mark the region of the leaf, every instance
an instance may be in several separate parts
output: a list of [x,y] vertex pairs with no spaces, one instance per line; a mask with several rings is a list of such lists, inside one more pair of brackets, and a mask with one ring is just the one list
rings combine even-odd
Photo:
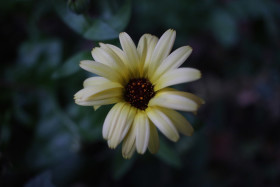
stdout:
[[180,168],[181,166],[181,160],[179,156],[177,151],[176,150],[171,148],[163,139],[160,139],[160,148],[156,156],[164,162],[169,165],[176,168]]
[[131,5],[130,1],[126,1],[126,2],[112,18],[107,21],[109,25],[111,25],[115,30],[122,31],[126,26],[128,24],[131,13]]
[[52,76],[54,79],[66,77],[72,75],[80,70],[79,64],[81,60],[91,59],[90,52],[88,51],[82,51],[77,53],[71,57],[56,71],[54,73]]
[[[81,137],[84,141],[88,141],[91,142],[101,140],[103,139],[102,134],[102,127],[105,119],[112,106],[111,105],[107,105],[105,106],[101,106],[98,110],[94,111],[92,108],[86,109],[86,110],[88,112],[83,112],[81,115],[81,119],[79,122],[79,129],[81,136]],[[85,109],[81,109],[81,111],[85,111],[85,110]],[[78,107],[80,106],[75,106]]]
[[82,15],[78,15],[70,11],[67,7],[65,2],[61,0],[56,0],[58,1],[54,1],[54,5],[57,12],[63,21],[71,28],[75,31],[83,36],[84,38],[97,41],[114,39],[118,37],[119,33],[125,28],[128,23],[130,16],[131,8],[131,4],[129,0],[127,0],[117,12],[116,14],[112,14],[109,18],[103,18],[99,17],[97,18],[91,17],[86,14]]
[[116,154],[113,164],[113,175],[114,179],[118,180],[126,174],[131,168],[132,167],[135,160],[135,156],[130,159],[124,159],[122,156],[121,151],[117,151]]

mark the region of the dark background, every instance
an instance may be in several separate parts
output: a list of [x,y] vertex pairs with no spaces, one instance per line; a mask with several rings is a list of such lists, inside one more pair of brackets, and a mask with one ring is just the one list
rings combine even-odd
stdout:
[[[44,0],[13,0],[0,2],[0,35],[1,39],[0,88],[0,173],[0,186],[23,186],[32,187],[67,186],[76,187],[99,186],[235,186],[280,186],[280,33],[280,2],[275,0],[179,0],[175,1],[163,0],[90,0],[75,0],[68,2],[61,0],[54,1]],[[99,41],[119,45],[118,36],[119,32],[126,31],[136,43],[143,33],[150,33],[159,37],[170,27],[178,32],[173,50],[183,45],[190,45],[193,49],[193,53],[183,66],[199,68],[202,73],[202,80],[177,86],[180,89],[190,91],[204,98],[206,102],[195,116],[191,114],[184,114],[194,126],[195,132],[192,137],[181,137],[177,143],[172,143],[162,136],[159,154],[134,155],[130,160],[123,160],[120,148],[111,151],[102,137],[101,130],[104,119],[111,106],[105,106],[94,112],[93,108],[79,106],[74,103],[73,95],[82,88],[82,81],[91,75],[80,69],[78,65],[81,59],[91,59],[90,51]]]

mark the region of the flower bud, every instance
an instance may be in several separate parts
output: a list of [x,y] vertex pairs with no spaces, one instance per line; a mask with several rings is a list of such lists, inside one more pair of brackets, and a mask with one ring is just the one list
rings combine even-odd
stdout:
[[68,3],[67,4],[71,11],[72,11],[77,14],[81,14],[86,12],[88,10],[90,2],[90,0],[68,0]]

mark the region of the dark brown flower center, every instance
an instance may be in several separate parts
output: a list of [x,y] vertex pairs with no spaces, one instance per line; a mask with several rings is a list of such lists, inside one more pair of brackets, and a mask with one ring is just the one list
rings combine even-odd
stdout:
[[131,105],[139,109],[144,110],[148,107],[148,104],[150,100],[155,94],[153,87],[154,89],[154,87],[147,79],[143,78],[138,78],[136,79],[131,79],[126,86],[125,89],[124,97],[125,101],[129,102]]

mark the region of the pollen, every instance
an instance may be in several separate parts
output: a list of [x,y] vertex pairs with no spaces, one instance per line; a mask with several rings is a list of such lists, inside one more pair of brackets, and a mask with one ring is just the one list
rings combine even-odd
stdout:
[[148,106],[148,104],[150,100],[155,94],[154,90],[154,86],[150,83],[150,81],[144,78],[138,78],[136,79],[131,79],[125,87],[124,98],[125,100],[133,106],[141,110],[145,110]]

